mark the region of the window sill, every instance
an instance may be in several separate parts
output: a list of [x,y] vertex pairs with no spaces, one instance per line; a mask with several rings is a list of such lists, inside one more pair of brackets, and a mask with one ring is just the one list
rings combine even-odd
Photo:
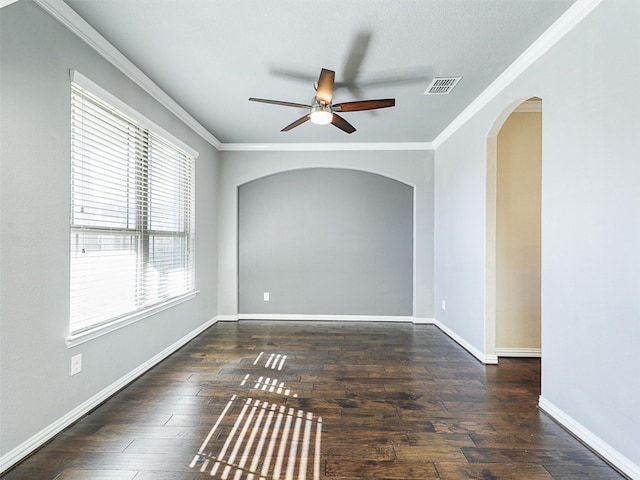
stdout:
[[117,319],[112,322],[84,331],[70,335],[65,339],[68,348],[72,348],[84,343],[102,336],[160,312],[179,304],[183,303],[196,297],[200,291],[196,290],[151,307],[142,311],[123,317]]

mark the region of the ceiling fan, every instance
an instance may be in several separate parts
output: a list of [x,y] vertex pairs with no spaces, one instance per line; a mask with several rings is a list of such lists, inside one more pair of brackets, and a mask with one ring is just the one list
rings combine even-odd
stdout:
[[251,101],[300,108],[309,109],[309,113],[286,126],[280,131],[288,131],[304,123],[309,120],[316,124],[326,124],[330,123],[349,134],[353,133],[356,129],[342,117],[336,113],[370,110],[391,107],[395,106],[395,99],[386,99],[368,100],[345,102],[333,104],[332,100],[334,89],[335,73],[334,71],[322,68],[318,81],[315,85],[316,94],[311,105],[289,102],[249,97],[249,101]]

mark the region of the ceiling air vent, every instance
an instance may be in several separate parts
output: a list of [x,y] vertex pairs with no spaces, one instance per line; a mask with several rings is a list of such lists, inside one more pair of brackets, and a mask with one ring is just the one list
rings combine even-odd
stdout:
[[424,94],[427,95],[442,95],[449,94],[454,87],[455,87],[462,77],[441,77],[439,78],[434,78],[431,83],[426,90]]

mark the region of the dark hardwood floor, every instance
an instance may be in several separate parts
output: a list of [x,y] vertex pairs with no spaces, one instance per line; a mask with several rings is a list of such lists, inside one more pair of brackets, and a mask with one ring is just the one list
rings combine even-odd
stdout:
[[536,408],[540,385],[540,361],[535,359],[501,359],[499,366],[483,366],[434,326],[395,323],[244,322],[218,323],[61,434],[1,478],[5,480],[28,479],[84,480],[273,479],[484,479],[581,479],[621,479],[618,473]]

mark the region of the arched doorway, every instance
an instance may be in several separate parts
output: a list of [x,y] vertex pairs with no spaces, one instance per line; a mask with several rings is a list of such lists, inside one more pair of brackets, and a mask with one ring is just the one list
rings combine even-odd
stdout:
[[541,176],[542,154],[542,99],[533,97],[510,108],[497,120],[488,137],[487,173],[487,274],[485,340],[485,350],[487,357],[497,362],[498,357],[541,357],[541,295],[540,291],[541,267]]

